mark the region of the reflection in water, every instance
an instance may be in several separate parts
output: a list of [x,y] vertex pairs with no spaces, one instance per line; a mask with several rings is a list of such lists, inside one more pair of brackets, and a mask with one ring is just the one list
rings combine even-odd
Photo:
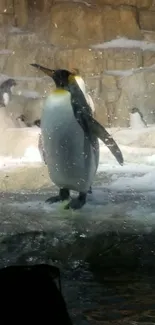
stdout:
[[[61,268],[62,290],[68,305],[69,310],[75,324],[81,325],[112,324],[137,324],[150,325],[155,323],[155,265],[154,258],[155,250],[154,233],[147,235],[118,234],[110,231],[106,236],[100,235],[94,235],[85,240],[84,246],[84,237],[77,237],[74,241],[66,243],[63,239],[55,236],[54,232],[43,232],[31,231],[29,232],[1,238],[0,255],[1,266],[12,264],[18,264],[53,263]],[[81,247],[83,251],[81,256]]]

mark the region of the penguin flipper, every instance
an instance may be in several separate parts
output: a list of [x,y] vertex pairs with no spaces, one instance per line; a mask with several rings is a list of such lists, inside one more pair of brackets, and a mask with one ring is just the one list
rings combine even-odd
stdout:
[[122,153],[117,144],[112,137],[100,123],[95,120],[92,116],[83,114],[82,115],[83,120],[85,120],[85,126],[87,123],[87,130],[88,134],[93,134],[98,138],[105,143],[105,144],[109,149],[116,159],[120,165],[123,165],[124,161]]
[[96,149],[96,144],[95,146],[96,139],[94,138],[98,138],[105,143],[120,165],[123,165],[124,161],[122,153],[118,146],[112,137],[106,130],[106,129],[95,120],[92,115],[92,111],[85,98],[81,90],[75,81],[74,83],[70,85],[69,90],[71,94],[71,102],[73,110],[75,117],[82,128],[85,134],[89,139],[94,149]]
[[141,119],[146,127],[147,127],[147,124],[145,120],[144,119],[142,112],[139,110],[138,109],[139,113],[139,114],[141,118]]
[[142,120],[146,128],[147,126],[148,128],[148,126],[145,120],[144,121],[144,117]]

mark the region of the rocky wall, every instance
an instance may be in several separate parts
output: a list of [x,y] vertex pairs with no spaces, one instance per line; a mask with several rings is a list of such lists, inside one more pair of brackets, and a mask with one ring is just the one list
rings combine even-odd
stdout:
[[91,94],[95,103],[97,119],[106,126],[128,126],[130,109],[136,105],[141,109],[148,123],[155,123],[155,70],[153,66],[155,62],[155,0],[115,0],[77,1],[39,1],[34,2],[25,0],[21,1],[3,0],[0,5],[0,16],[9,17],[6,25],[4,17],[2,20],[0,38],[0,66],[2,75],[15,77],[19,84],[14,91],[16,95],[10,109],[14,112],[15,118],[19,113],[24,113],[29,121],[40,116],[43,99],[26,97],[18,101],[17,95],[23,95],[25,90],[37,93],[39,97],[47,95],[53,85],[52,80],[43,76],[42,72],[38,72],[28,64],[35,62],[53,68],[65,68],[78,67],[87,84],[87,89]]

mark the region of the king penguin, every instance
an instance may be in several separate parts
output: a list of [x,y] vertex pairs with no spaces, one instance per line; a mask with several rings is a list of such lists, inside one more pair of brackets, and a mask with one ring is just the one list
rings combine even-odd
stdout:
[[[75,68],[72,68],[71,71],[74,74],[76,82],[77,82],[84,95],[86,99],[88,104],[90,107],[92,111],[93,117],[95,113],[95,107],[93,101],[91,97],[86,91],[86,86],[84,81],[80,74],[80,73],[79,69]],[[43,145],[42,137],[41,135],[39,136],[38,147],[41,157],[45,164],[47,164],[46,161],[45,151]],[[40,129],[41,121],[40,119],[33,121],[32,125],[26,125],[29,126],[38,126]],[[88,192],[88,193],[92,193],[92,189],[91,186]]]
[[14,86],[16,86],[16,83],[14,79],[7,79],[7,80],[3,82],[0,86],[0,106],[6,107],[9,103],[12,97],[12,91]]
[[121,152],[116,143],[103,126],[102,126],[93,118],[91,109],[87,102],[83,93],[76,81],[74,74],[67,70],[53,70],[45,68],[37,64],[30,64],[43,72],[53,78],[56,88],[47,98],[42,112],[41,123],[41,128],[49,175],[51,179],[59,189],[59,194],[51,197],[45,202],[53,203],[68,200],[70,197],[70,189],[79,193],[77,197],[70,199],[69,203],[65,205],[65,209],[80,209],[86,202],[87,194],[96,174],[99,162],[99,138],[106,144],[120,164],[123,165],[123,157]]

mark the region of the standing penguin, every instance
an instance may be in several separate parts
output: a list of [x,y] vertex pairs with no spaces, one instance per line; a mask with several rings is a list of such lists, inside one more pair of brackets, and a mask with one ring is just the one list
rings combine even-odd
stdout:
[[136,107],[135,107],[133,108],[132,108],[130,116],[130,127],[134,129],[145,128],[147,127],[147,123],[145,121],[143,117],[143,115],[140,110]]
[[[86,88],[85,83],[83,79],[80,75],[79,69],[75,68],[74,68],[70,70],[74,75],[77,82],[84,95],[86,99],[88,104],[90,107],[92,111],[93,117],[95,113],[95,107],[92,99],[90,95],[86,92]],[[43,145],[43,143],[41,135],[39,136],[38,147],[39,151],[43,161],[44,161],[45,164],[47,164],[46,161],[45,151]],[[36,120],[30,125],[30,124],[26,126],[37,126],[40,127],[41,121],[39,118],[38,120]],[[92,189],[91,186],[88,192],[88,193],[92,193]]]
[[70,193],[70,189],[79,193],[78,198],[72,198],[65,208],[80,209],[86,202],[87,193],[94,179],[99,163],[99,146],[98,137],[106,144],[120,164],[123,165],[123,155],[115,142],[103,126],[100,125],[92,116],[92,112],[85,98],[83,93],[77,83],[74,74],[66,70],[51,70],[43,67],[37,64],[30,64],[39,69],[54,79],[56,88],[48,97],[44,106],[41,119],[41,127],[48,169],[51,180],[60,188],[59,195],[53,196],[45,202],[53,203],[69,199]]
[[12,97],[12,90],[15,85],[16,87],[16,83],[14,79],[9,79],[5,81],[0,85],[0,106],[6,107],[9,103]]

